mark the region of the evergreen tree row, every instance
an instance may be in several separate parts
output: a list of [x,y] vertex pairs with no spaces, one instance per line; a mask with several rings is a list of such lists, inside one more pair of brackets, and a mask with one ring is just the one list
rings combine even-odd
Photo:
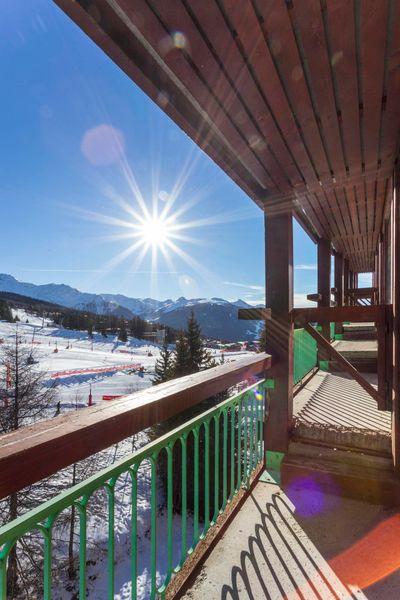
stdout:
[[8,303],[4,300],[0,299],[0,320],[4,320],[8,322],[14,322],[15,320],[12,314],[12,312]]
[[153,380],[153,384],[161,383],[174,378],[194,373],[204,369],[216,366],[215,361],[205,347],[201,335],[201,329],[192,311],[187,324],[187,330],[180,332],[176,340],[175,351],[170,351],[167,339],[160,352],[160,358],[156,361],[155,368],[155,376]]

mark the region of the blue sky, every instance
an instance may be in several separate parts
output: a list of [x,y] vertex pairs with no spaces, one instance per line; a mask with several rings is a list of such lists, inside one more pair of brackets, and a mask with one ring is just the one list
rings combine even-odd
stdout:
[[[121,293],[138,297],[219,296],[231,299],[242,298],[251,302],[263,301],[264,264],[263,215],[247,196],[134,84],[50,1],[0,0],[0,59],[1,81],[6,83],[0,96],[0,192],[1,196],[0,271],[12,274],[19,279],[36,283],[67,283],[84,291]],[[187,240],[173,240],[181,252],[168,251],[169,261],[158,251],[157,269],[152,268],[152,251],[148,251],[138,265],[139,249],[128,252],[132,242],[130,225],[136,218],[123,209],[124,202],[141,214],[137,190],[150,211],[155,197],[160,212],[168,204],[178,223],[192,223],[191,227],[180,232]],[[307,293],[316,291],[316,248],[295,222],[295,298],[298,305]],[[114,259],[122,254],[126,260]]]

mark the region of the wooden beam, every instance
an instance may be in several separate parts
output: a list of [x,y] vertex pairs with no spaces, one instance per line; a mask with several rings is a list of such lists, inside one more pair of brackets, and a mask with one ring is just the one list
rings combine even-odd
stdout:
[[308,294],[307,296],[307,300],[316,302],[320,302],[322,298],[321,294],[317,293],[312,293],[314,294]]
[[286,452],[288,448],[293,411],[293,324],[290,317],[290,313],[293,307],[293,234],[292,215],[287,213],[274,216],[265,216],[266,262],[266,305],[272,309],[272,318],[266,330],[266,342],[267,352],[273,356],[273,366],[270,372],[274,380],[274,389],[271,390],[269,412],[264,432],[265,449],[280,452]]
[[392,426],[392,450],[395,469],[400,473],[400,167],[397,163],[395,174],[391,215],[392,231],[392,267],[391,269],[393,316],[393,393]]
[[343,288],[344,296],[344,305],[347,306],[349,305],[348,293],[349,285],[349,261],[348,259],[344,259],[344,263],[343,267],[344,273],[344,281],[343,285],[344,289]]
[[377,390],[366,380],[362,376],[355,367],[344,358],[315,328],[308,323],[306,323],[303,328],[316,340],[318,345],[335,360],[338,362],[345,372],[349,373],[365,391],[371,395],[381,408],[384,399],[380,398]]
[[148,388],[115,401],[76,411],[0,436],[0,499],[57,472],[61,469],[90,456],[156,423],[166,420],[237,383],[267,371],[271,365],[271,356],[262,353]]
[[238,319],[243,320],[271,320],[271,308],[239,308],[238,311]]
[[[329,240],[325,239],[320,239],[318,243],[318,292],[322,298],[318,302],[318,307],[329,307],[331,298],[331,245]],[[322,326],[322,334],[328,341],[330,338],[330,324],[325,322],[321,324]]]
[[343,307],[336,307],[296,308],[292,310],[292,319],[295,324],[301,326],[306,322],[313,322],[324,323],[350,321],[351,322],[371,322],[384,323],[385,315],[384,307],[380,306],[367,306],[363,307],[359,306]]
[[[335,252],[334,261],[334,276],[335,286],[334,290],[336,305],[338,307],[342,307],[344,303],[344,299],[343,295],[344,291],[344,262],[343,255]],[[342,334],[343,328],[342,323],[335,323],[335,334]]]
[[376,287],[364,287],[362,288],[349,288],[348,290],[348,294],[354,296],[364,297],[368,297],[372,296],[376,293],[377,289]]

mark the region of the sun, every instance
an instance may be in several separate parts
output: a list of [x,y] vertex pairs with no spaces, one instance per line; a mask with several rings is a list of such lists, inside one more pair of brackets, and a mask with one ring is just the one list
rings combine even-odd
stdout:
[[158,215],[150,217],[148,217],[142,220],[142,221],[138,227],[138,236],[146,245],[158,248],[164,247],[170,240],[172,236],[172,229],[167,220]]

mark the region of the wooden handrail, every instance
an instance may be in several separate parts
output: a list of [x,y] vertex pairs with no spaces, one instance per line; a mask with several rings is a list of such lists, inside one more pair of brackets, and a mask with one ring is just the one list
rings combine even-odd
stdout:
[[157,423],[166,420],[239,382],[267,371],[271,365],[271,355],[261,353],[161,384],[130,395],[110,403],[105,403],[64,415],[0,436],[0,498],[3,498],[65,468]]

